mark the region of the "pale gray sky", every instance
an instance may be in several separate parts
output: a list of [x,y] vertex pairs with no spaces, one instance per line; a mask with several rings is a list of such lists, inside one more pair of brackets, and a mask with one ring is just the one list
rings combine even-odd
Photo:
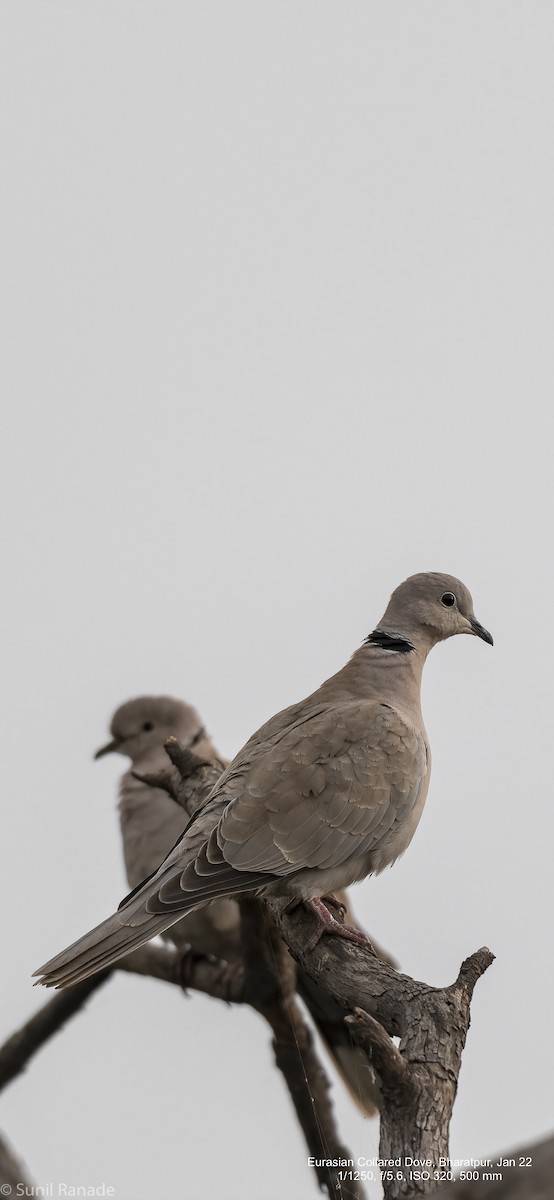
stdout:
[[[31,989],[30,970],[112,911],[125,889],[114,807],[120,761],[91,762],[114,706],[140,691],[170,692],[195,702],[224,752],[230,756],[267,716],[311,690],[342,663],[379,618],[392,587],[414,570],[444,570],[461,576],[473,592],[478,618],[495,633],[495,650],[465,638],[437,648],[426,667],[423,704],[435,760],[428,806],[412,847],[391,872],[354,889],[355,911],[409,972],[438,985],[453,981],[464,956],[487,943],[498,958],[478,987],[453,1123],[452,1154],[475,1156],[530,1139],[549,1128],[554,1048],[542,1013],[552,980],[552,801],[550,779],[553,569],[551,529],[553,301],[552,5],[503,2],[203,3],[126,0],[42,4],[16,0],[0,8],[2,147],[2,390],[7,421],[4,465],[3,838],[3,1029],[6,1034],[47,997]],[[232,1200],[305,1200],[318,1194],[260,1023],[253,1015],[123,976],[110,984],[6,1093],[2,1123],[36,1180],[115,1185],[117,1200],[173,1200],[178,1188]],[[361,1120],[337,1084],[342,1135],[359,1155],[377,1147],[377,1125]]]

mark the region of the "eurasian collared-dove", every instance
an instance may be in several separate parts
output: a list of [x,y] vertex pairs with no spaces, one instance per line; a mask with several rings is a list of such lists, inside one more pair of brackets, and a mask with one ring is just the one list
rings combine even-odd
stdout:
[[248,892],[296,897],[309,906],[327,931],[359,939],[359,934],[336,922],[321,898],[393,863],[410,844],[422,812],[429,784],[430,754],[420,706],[421,673],[430,648],[454,634],[473,634],[492,644],[492,637],[475,618],[470,593],[459,580],[446,574],[426,573],[410,577],[395,590],[381,622],[344,667],[307,698],[276,715],[256,732],[234,759],[155,875],[123,901],[119,911],[35,972],[47,986],[65,986],[92,975],[167,928],[202,902]]
[[[186,812],[161,788],[150,785],[136,776],[154,776],[170,766],[164,747],[165,740],[173,736],[205,762],[213,766],[212,783],[216,782],[227,766],[207,734],[197,711],[187,703],[166,696],[142,696],[122,704],[114,714],[110,728],[112,740],[97,752],[96,758],[117,752],[130,758],[132,766],[122,777],[120,785],[119,814],[127,879],[131,888],[135,888],[158,868],[184,830],[188,817],[192,817],[209,792],[205,785],[198,790],[194,776],[189,781]],[[190,946],[196,952],[232,962],[240,956],[240,919],[237,902],[232,899],[222,899],[194,910],[168,930],[169,937],[182,952]]]
[[[135,887],[156,870],[182,833],[188,818],[194,815],[227,765],[218,753],[196,710],[185,702],[166,696],[142,696],[121,705],[113,716],[110,728],[112,740],[97,752],[96,759],[115,752],[128,756],[133,766],[121,777],[119,811],[127,878],[131,887]],[[345,1012],[337,1011],[337,1004],[299,971],[298,987],[318,1030],[337,1068],[355,1101],[366,1115],[373,1115],[376,1105],[376,1085],[365,1054],[353,1041],[344,1020]],[[211,954],[230,963],[240,960],[240,909],[234,899],[228,898],[194,909],[164,933],[184,955],[183,962],[186,969],[189,949],[195,955]],[[147,781],[160,775],[170,764],[163,745],[170,736],[194,753],[194,760],[204,768],[191,773],[182,792],[186,811],[163,790]],[[342,892],[338,898],[348,911],[346,895]],[[377,948],[377,952],[389,962],[389,958]]]

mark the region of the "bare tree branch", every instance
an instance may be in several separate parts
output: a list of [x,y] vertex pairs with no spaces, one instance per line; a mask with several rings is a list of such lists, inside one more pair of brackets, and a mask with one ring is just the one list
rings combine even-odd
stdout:
[[215,999],[238,1004],[247,1003],[244,990],[244,971],[241,964],[235,964],[231,967],[226,963],[209,957],[195,956],[191,962],[187,963],[186,984],[184,984],[182,970],[183,956],[171,946],[160,945],[151,942],[134,951],[117,963],[114,969],[155,978],[178,986],[185,990],[198,991]]
[[[200,958],[193,961],[187,974],[187,987],[233,1003],[248,1004],[264,1017],[273,1031],[273,1048],[277,1067],[283,1075],[311,1156],[316,1159],[350,1159],[350,1152],[340,1141],[329,1093],[329,1081],[315,1051],[312,1035],[296,999],[294,964],[270,917],[259,903],[246,898],[241,901],[244,965],[225,972],[224,964]],[[170,947],[148,944],[128,956],[116,965],[122,970],[150,976],[171,983],[180,982],[180,956]],[[354,1181],[340,1182],[336,1167],[314,1166],[319,1184],[327,1189],[331,1200],[364,1200],[361,1185]]]
[[[470,1004],[475,984],[494,959],[485,947],[465,960],[453,985],[438,989],[399,973],[372,950],[335,937],[324,937],[308,952],[314,918],[301,904],[292,912],[286,899],[266,898],[266,913],[256,899],[242,899],[244,966],[233,967],[194,955],[187,968],[186,986],[225,1001],[249,1004],[264,1016],[273,1030],[276,1063],[284,1076],[321,1185],[341,1200],[359,1200],[363,1194],[355,1178],[343,1180],[323,1160],[352,1158],[339,1139],[328,1094],[328,1084],[296,999],[294,966],[279,933],[309,981],[335,1004],[379,1080],[381,1120],[380,1159],[400,1167],[382,1175],[386,1200],[430,1194],[436,1186],[432,1168],[427,1179],[409,1172],[406,1156],[435,1165],[448,1157],[448,1134],[463,1049],[470,1021]],[[109,973],[102,974],[57,995],[0,1049],[0,1088],[20,1072],[39,1047],[103,984]],[[147,781],[163,787],[192,815],[218,777],[220,764],[207,764],[177,744],[167,747],[174,769]],[[150,943],[119,962],[116,969],[149,976],[183,986],[182,957],[173,948]],[[398,1049],[391,1039],[401,1038]]]
[[[149,943],[117,963],[115,967],[62,991],[58,992],[48,1001],[0,1047],[0,1091],[25,1070],[29,1062],[48,1040],[61,1030],[64,1024],[84,1007],[89,998],[118,970],[149,977],[183,987],[181,973],[182,956],[172,947]],[[188,972],[187,987],[220,1000],[235,1003],[244,1003],[244,972],[240,964],[230,972],[226,964],[209,958],[197,957]]]
[[[198,956],[188,966],[186,987],[231,1003],[248,1004],[264,1017],[272,1029],[276,1065],[283,1075],[308,1146],[310,1156],[319,1159],[350,1158],[350,1153],[340,1140],[329,1094],[329,1082],[315,1050],[312,1035],[296,999],[294,964],[270,917],[258,902],[246,900],[241,903],[244,929],[243,936],[245,963],[229,968],[227,964]],[[33,1056],[116,970],[149,977],[182,987],[181,956],[174,947],[155,943],[146,944],[120,961],[113,970],[58,993],[0,1048],[0,1086],[4,1086],[23,1070]],[[331,1200],[364,1200],[362,1186],[352,1182],[340,1183],[336,1169],[319,1166],[314,1168],[320,1185],[326,1188]]]
[[[486,948],[464,960],[454,985],[439,990],[398,974],[357,947],[335,939],[321,942],[309,956],[311,971],[321,986],[333,980],[332,986],[343,993],[342,1003],[349,1003],[353,989],[380,1015],[378,1019],[355,1005],[347,1021],[354,1037],[365,1049],[382,1083],[382,1120],[399,1118],[399,1130],[393,1130],[390,1150],[381,1139],[380,1158],[405,1158],[407,1148],[412,1158],[426,1158],[426,1145],[401,1140],[418,1128],[417,1116],[433,1112],[444,1093],[444,1074],[451,1066],[452,1052],[443,1048],[457,1031],[457,1065],[446,1086],[453,1102],[460,1056],[467,1026],[460,1031],[460,1016],[469,1023],[469,1005],[475,984],[493,960]],[[328,1082],[317,1058],[310,1060],[311,1037],[294,1002],[290,1010],[291,963],[281,960],[286,953],[280,939],[271,938],[278,959],[272,963],[269,940],[264,937],[262,969],[258,963],[261,907],[249,900],[252,909],[247,972],[240,966],[229,975],[221,962],[199,958],[191,964],[187,986],[212,997],[235,1003],[253,1003],[273,1027],[276,1063],[284,1075],[312,1155],[318,1158],[350,1158],[348,1150],[340,1144],[327,1094]],[[554,1171],[554,1137],[492,1158],[490,1164],[477,1167],[478,1180],[459,1180],[439,1186],[435,1195],[456,1200],[551,1200]],[[33,1056],[114,972],[106,972],[55,996],[0,1048],[0,1089],[26,1068]],[[114,968],[181,986],[181,957],[173,947],[153,942],[135,951]],[[5,1141],[0,1136],[0,1183],[31,1185],[25,1171]],[[433,1192],[434,1184],[424,1187],[412,1179],[402,1190],[398,1181],[384,1179],[385,1197],[413,1196]],[[322,1178],[326,1168],[320,1167],[317,1175],[329,1194],[348,1199],[361,1196],[356,1181],[341,1181],[342,1191],[330,1192],[330,1177]],[[291,934],[291,942],[308,940],[298,927],[311,929],[311,918],[300,910],[282,919],[296,927]],[[410,1007],[414,1001],[425,1009],[423,1024],[419,1032]],[[409,1111],[419,1104],[413,1127],[402,1111],[407,1102]],[[431,1059],[435,1047],[441,1059],[433,1065],[438,1072],[438,1084],[433,1079]],[[403,1035],[400,1050],[392,1042],[390,1034]],[[350,968],[361,960],[362,981]],[[428,1093],[438,1086],[438,1099]],[[299,1049],[307,1072],[301,1068]],[[406,1022],[408,1027],[406,1037],[401,1033]],[[305,957],[300,944],[299,958]]]
[[[400,1170],[385,1172],[383,1183],[386,1200],[428,1194],[437,1186],[431,1170],[429,1180],[417,1177],[407,1168],[406,1157],[428,1161],[438,1166],[439,1159],[448,1157],[448,1135],[463,1050],[470,1021],[470,1004],[475,984],[495,958],[485,947],[465,960],[455,983],[445,988],[435,988],[398,973],[373,952],[338,937],[324,937],[308,952],[314,919],[301,904],[291,911],[288,900],[271,897],[264,902],[293,956],[304,972],[351,1015],[350,1028],[364,1048],[381,1084],[381,1120],[380,1159],[400,1163]],[[191,772],[201,781],[207,766],[193,764],[172,744],[170,758],[182,775],[181,785],[174,790],[184,807]],[[399,1050],[390,1039],[400,1037]]]
[[314,1170],[320,1187],[325,1188],[331,1200],[363,1200],[364,1192],[358,1181],[341,1181],[336,1167],[321,1164],[326,1160],[350,1159],[350,1152],[340,1140],[330,1096],[330,1083],[315,1051],[313,1037],[296,998],[296,984],[294,964],[269,915],[256,900],[244,898],[240,901],[242,924],[242,936],[245,970],[245,999],[263,1015],[273,1030],[273,1046],[276,1065],[283,1075],[311,1157],[317,1161]]
[[379,1022],[364,1010],[356,1008],[353,1014],[345,1018],[358,1044],[364,1048],[381,1080],[386,1084],[387,1090],[396,1090],[402,1093],[406,1092],[410,1085],[409,1070],[402,1055]]
[[12,1034],[0,1049],[0,1091],[23,1071],[34,1054],[55,1034],[62,1028],[66,1021],[83,1008],[90,996],[102,986],[110,976],[111,972],[106,971],[76,985],[72,988],[58,993],[31,1017],[19,1030]]
[[[386,1200],[428,1194],[436,1187],[434,1179],[416,1179],[404,1165],[406,1155],[438,1165],[440,1158],[448,1157],[448,1135],[464,1044],[470,1020],[470,1002],[476,982],[495,958],[485,947],[464,961],[455,983],[445,988],[435,988],[395,971],[375,955],[339,938],[323,938],[313,951],[306,952],[314,920],[302,907],[288,913],[286,901],[272,898],[265,901],[292,952],[305,971],[350,1010],[353,1016],[347,1019],[353,1033],[364,1047],[381,1083],[381,1117],[380,1158],[399,1167],[382,1180]],[[395,1036],[401,1038],[399,1051],[389,1039]]]

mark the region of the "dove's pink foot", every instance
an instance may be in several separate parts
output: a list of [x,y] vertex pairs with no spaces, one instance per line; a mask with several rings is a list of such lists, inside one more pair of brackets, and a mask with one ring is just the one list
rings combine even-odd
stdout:
[[343,937],[349,942],[355,942],[357,946],[364,946],[374,954],[373,944],[366,935],[354,925],[344,925],[335,918],[330,910],[330,905],[338,910],[344,917],[345,907],[335,896],[321,896],[321,900],[291,900],[284,912],[292,912],[302,904],[318,918],[319,926],[307,943],[306,950],[312,950],[317,945],[321,937],[325,934],[334,934],[338,937]]
[[[322,897],[317,903],[322,903],[328,909],[337,909],[343,917],[346,913],[346,906],[340,902],[334,894],[329,894]],[[312,901],[306,901],[299,897],[296,897],[287,904],[284,910],[286,913],[294,912],[299,906],[304,905],[310,908]]]
[[344,907],[333,895],[324,899],[314,899],[295,902],[288,906],[287,911],[297,906],[297,903],[303,903],[314,915],[320,924],[304,948],[309,952],[313,950],[324,934],[339,936],[366,948],[374,953],[372,944],[367,936],[362,931],[355,927],[336,920],[326,904],[331,904],[344,914]]
[[244,966],[242,962],[228,962],[225,960],[220,960],[220,969],[216,977],[216,983],[222,986],[224,990],[224,994],[223,999],[230,1004],[235,997],[236,988],[236,981],[244,976]]
[[188,989],[193,983],[194,969],[197,964],[203,962],[208,963],[218,968],[214,982],[222,986],[224,990],[224,999],[230,1003],[232,992],[232,988],[237,972],[243,970],[242,963],[230,963],[225,960],[219,960],[215,956],[203,954],[195,951],[191,946],[182,954],[177,965],[178,975],[178,980],[185,994],[188,995]]
[[337,909],[340,913],[343,919],[344,919],[347,910],[345,905],[333,894],[325,895],[320,898],[326,908],[333,910],[333,909]]
[[190,944],[180,955],[176,965],[177,979],[184,992],[188,995],[188,989],[193,983],[194,970],[197,963],[203,961],[216,961],[215,957],[197,953]]

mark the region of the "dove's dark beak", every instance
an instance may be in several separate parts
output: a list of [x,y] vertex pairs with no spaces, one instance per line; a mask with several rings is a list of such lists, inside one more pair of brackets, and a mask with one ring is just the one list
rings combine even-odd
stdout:
[[114,739],[102,747],[94,754],[94,760],[98,760],[102,757],[111,753],[117,752],[121,744],[121,739]]
[[493,646],[493,636],[473,617],[470,618],[470,623],[473,634],[474,634],[489,644]]

